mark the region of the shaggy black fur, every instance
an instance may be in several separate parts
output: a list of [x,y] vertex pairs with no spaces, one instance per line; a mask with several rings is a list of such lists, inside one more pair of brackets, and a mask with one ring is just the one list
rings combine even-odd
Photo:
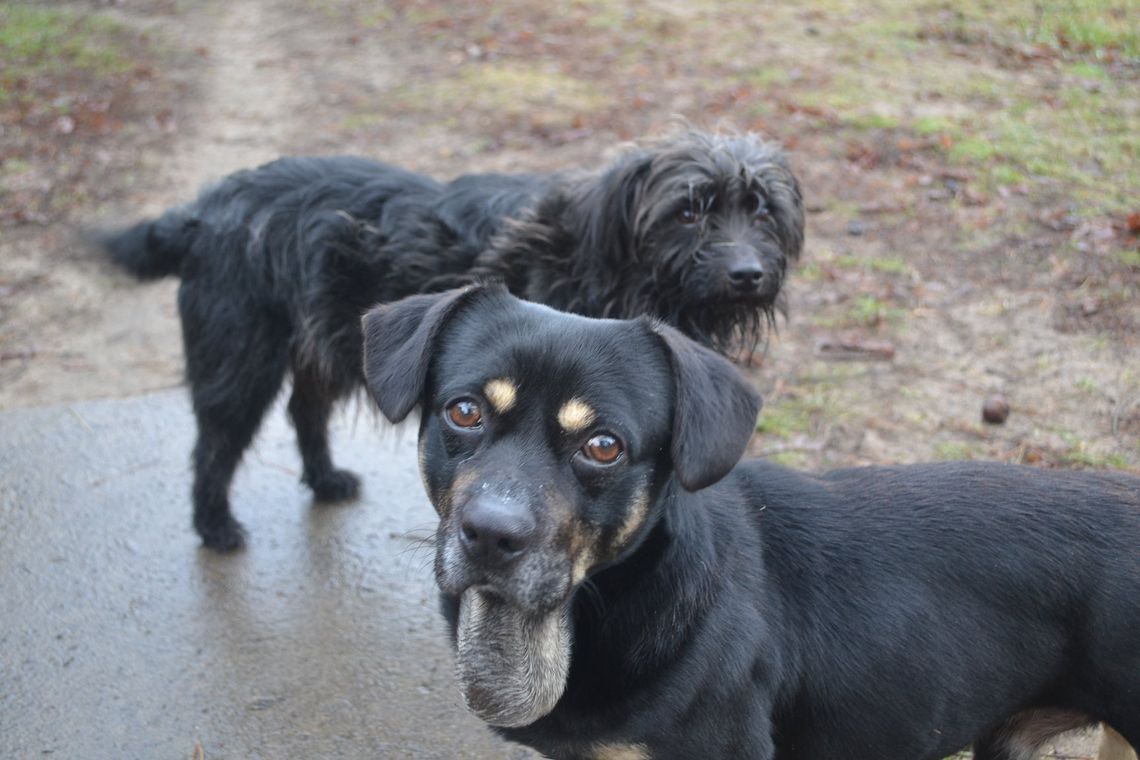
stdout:
[[361,381],[360,315],[373,304],[480,280],[501,279],[519,296],[594,317],[654,314],[709,345],[752,347],[777,307],[786,268],[801,252],[804,220],[799,186],[778,149],[755,138],[690,132],[626,154],[603,171],[580,175],[467,175],[444,184],[418,174],[360,158],[288,158],[233,175],[205,190],[195,202],[100,240],[117,263],[143,279],[177,274],[182,280],[179,299],[188,378],[200,432],[195,450],[194,523],[205,544],[220,551],[241,546],[244,532],[229,510],[228,492],[233,473],[288,370],[293,374],[293,391],[289,406],[304,463],[303,479],[323,501],[351,498],[359,491],[357,476],[333,467],[326,439],[331,403],[348,395]]
[[1102,720],[1140,747],[1140,479],[1121,473],[1070,472],[971,462],[847,469],[811,476],[756,459],[739,462],[760,404],[757,394],[725,360],[652,321],[592,321],[519,301],[498,288],[476,288],[380,306],[365,318],[365,368],[369,391],[393,422],[420,404],[421,473],[441,519],[436,535],[436,574],[458,649],[459,679],[470,708],[508,737],[560,760],[939,760],[973,743],[977,760],[1030,760],[1053,733]]

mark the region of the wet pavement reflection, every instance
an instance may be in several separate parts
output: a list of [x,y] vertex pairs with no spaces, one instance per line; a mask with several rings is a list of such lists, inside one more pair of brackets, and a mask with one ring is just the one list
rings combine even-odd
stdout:
[[201,549],[190,525],[190,452],[195,427],[184,392],[172,391],[154,395],[0,413],[0,757],[192,758],[199,742],[205,760],[275,758],[468,758],[521,760],[537,756],[498,740],[463,709],[454,679],[452,660],[436,605],[428,540],[436,522],[416,472],[415,423],[392,429],[365,410],[347,411],[333,426],[334,459],[364,477],[362,500],[339,506],[315,505],[302,485],[293,434],[280,407],[273,410],[234,481],[233,511],[249,530],[249,547],[239,554],[222,557]]

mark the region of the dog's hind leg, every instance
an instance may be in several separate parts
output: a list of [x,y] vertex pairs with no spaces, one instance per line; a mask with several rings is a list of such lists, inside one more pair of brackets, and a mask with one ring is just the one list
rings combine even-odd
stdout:
[[1106,725],[1098,751],[1096,760],[1137,760],[1137,754],[1126,739],[1111,727]]
[[193,496],[194,500],[194,526],[207,547],[220,551],[231,551],[244,545],[244,531],[240,523],[232,516],[228,494],[233,476],[244,452],[252,440],[268,407],[276,395],[284,376],[284,361],[276,367],[261,365],[255,377],[245,377],[244,394],[227,393],[223,398],[206,398],[206,393],[195,393],[195,409],[198,419],[198,438],[193,457],[195,475]]
[[1019,713],[974,743],[974,760],[1035,760],[1042,746],[1053,737],[1061,733],[1094,725],[1094,721],[1083,713],[1068,710],[1036,709]]
[[276,315],[252,308],[227,313],[222,320],[212,309],[218,300],[208,287],[199,289],[184,281],[180,296],[187,376],[198,426],[198,438],[193,455],[194,477],[194,526],[206,547],[219,551],[235,550],[244,544],[244,529],[231,513],[228,494],[233,475],[284,378],[288,359],[288,323]]
[[331,388],[318,377],[312,370],[295,365],[292,394],[288,406],[290,415],[296,429],[299,447],[303,462],[303,480],[313,491],[319,501],[339,501],[357,497],[360,489],[360,480],[353,472],[335,468],[332,462],[328,442],[328,424],[332,403],[345,394],[345,389]]

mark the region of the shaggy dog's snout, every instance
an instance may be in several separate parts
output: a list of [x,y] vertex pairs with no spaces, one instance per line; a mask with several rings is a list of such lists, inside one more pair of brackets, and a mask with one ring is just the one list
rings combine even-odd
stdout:
[[752,294],[760,290],[765,273],[763,264],[755,251],[749,247],[735,249],[726,262],[726,270],[728,278],[734,290],[741,294]]

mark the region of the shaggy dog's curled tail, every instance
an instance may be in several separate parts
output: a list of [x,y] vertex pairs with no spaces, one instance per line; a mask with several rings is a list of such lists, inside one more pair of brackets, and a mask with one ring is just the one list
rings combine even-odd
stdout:
[[96,233],[92,236],[95,243],[104,250],[113,262],[139,279],[146,280],[179,274],[184,257],[191,247],[198,225],[198,220],[190,216],[182,209],[172,209],[156,219],[144,221],[119,231]]

